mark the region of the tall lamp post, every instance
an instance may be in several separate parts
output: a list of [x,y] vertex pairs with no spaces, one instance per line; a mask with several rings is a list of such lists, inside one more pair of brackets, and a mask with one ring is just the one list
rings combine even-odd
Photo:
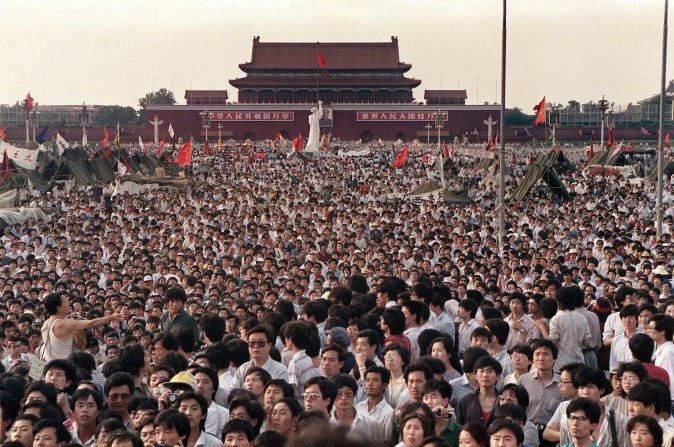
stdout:
[[662,216],[664,160],[663,156],[664,150],[664,103],[666,75],[667,47],[668,21],[668,0],[665,0],[664,10],[663,33],[662,61],[661,70],[661,87],[660,98],[659,121],[658,147],[657,154],[657,187],[656,210],[656,231],[657,239],[660,240],[662,236]]
[[83,129],[82,144],[83,146],[87,144],[88,140],[87,138],[86,127],[90,122],[90,115],[86,106],[84,102],[79,113],[79,121],[80,127],[81,125]]
[[221,143],[221,131],[223,126],[220,122],[217,127],[218,129],[218,145],[222,144]]
[[211,123],[210,113],[206,110],[200,113],[200,114],[202,118],[202,127],[204,128],[205,132],[205,141],[208,141],[208,131],[210,127]]
[[441,147],[441,130],[444,124],[444,118],[443,114],[441,110],[439,110],[436,116],[435,121],[435,126],[438,132],[438,145],[440,165],[439,164],[441,184],[443,188],[446,186],[444,174],[444,162],[443,151]]
[[504,244],[505,236],[505,174],[506,164],[505,159],[506,155],[505,150],[505,118],[506,70],[507,52],[506,54],[507,40],[507,0],[503,0],[502,9],[502,29],[501,62],[501,96],[500,113],[501,117],[500,122],[500,134],[499,173],[498,208],[498,237],[499,251],[502,255],[505,250]]
[[552,145],[554,150],[556,143],[556,129],[559,124],[559,106],[554,104],[550,111],[549,118],[551,128],[552,138]]
[[433,126],[429,123],[425,126],[425,128],[427,131],[427,145],[431,144],[430,143],[430,130],[431,130]]
[[598,101],[598,106],[600,111],[601,117],[601,133],[600,148],[604,148],[604,131],[605,113],[607,109],[608,111],[609,105],[609,101],[604,98],[602,95],[602,99]]

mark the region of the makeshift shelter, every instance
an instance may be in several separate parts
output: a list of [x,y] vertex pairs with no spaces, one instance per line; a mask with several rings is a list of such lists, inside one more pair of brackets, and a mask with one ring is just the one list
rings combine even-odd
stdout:
[[0,209],[0,230],[17,223],[22,224],[28,220],[39,221],[45,221],[49,220],[51,214],[55,213],[57,209],[51,208],[27,208],[4,208]]
[[554,194],[565,200],[572,198],[554,168],[557,162],[558,153],[553,150],[547,153],[542,153],[538,155],[528,169],[525,177],[513,194],[514,200],[520,202],[541,179]]
[[443,188],[441,184],[435,181],[429,181],[410,192],[406,197],[414,201],[421,200],[439,201],[440,200],[451,203],[469,203],[472,201],[465,195],[460,195],[459,193],[450,191],[445,188]]
[[87,162],[89,168],[98,181],[105,182],[109,182],[115,179],[114,178],[115,174],[109,161],[104,158],[95,158]]

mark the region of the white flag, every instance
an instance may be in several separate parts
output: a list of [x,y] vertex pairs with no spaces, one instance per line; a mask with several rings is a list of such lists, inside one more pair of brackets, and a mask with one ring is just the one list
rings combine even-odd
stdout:
[[125,164],[118,160],[118,162],[117,171],[119,175],[126,175],[128,170],[128,169]]
[[38,152],[34,150],[25,149],[13,146],[3,141],[0,141],[0,153],[7,152],[7,154],[14,164],[22,168],[29,169],[35,169],[37,162],[37,156]]
[[172,124],[170,123],[168,128],[168,132],[171,138],[174,138],[174,131],[172,127]]
[[47,151],[46,147],[42,144],[40,144],[37,150],[38,152],[43,151],[43,152],[47,152]]
[[143,153],[145,152],[145,148],[141,137],[140,134],[138,137],[140,149]]
[[70,144],[57,132],[56,137],[56,141],[55,141],[57,145],[59,153],[60,156],[64,153],[65,149],[70,148]]
[[88,141],[86,132],[83,133],[82,141],[82,145],[85,146],[87,145]]

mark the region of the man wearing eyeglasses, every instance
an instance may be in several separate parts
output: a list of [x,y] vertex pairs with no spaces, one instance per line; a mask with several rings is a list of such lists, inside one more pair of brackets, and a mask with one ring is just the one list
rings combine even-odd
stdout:
[[312,411],[317,410],[323,412],[329,419],[337,393],[336,385],[331,381],[326,378],[321,376],[317,376],[306,381],[304,392],[300,395],[304,403],[304,411]]
[[261,325],[251,328],[248,332],[248,348],[250,356],[250,361],[243,363],[237,370],[232,381],[231,389],[243,388],[243,384],[246,373],[250,367],[255,366],[261,367],[269,373],[273,379],[280,379],[288,381],[288,370],[283,364],[274,360],[270,356],[270,351],[272,346],[275,341],[270,333],[269,329]]
[[9,370],[12,366],[20,362],[24,362],[30,364],[31,359],[28,355],[22,352],[22,350],[27,350],[29,343],[28,339],[25,337],[16,335],[11,338],[9,346],[9,355],[2,360],[2,365],[4,366],[5,370]]
[[572,441],[564,445],[564,447],[597,447],[597,443],[592,438],[592,434],[598,425],[601,413],[599,405],[595,402],[587,398],[579,398],[572,401],[567,408],[566,413],[568,421],[568,427]]

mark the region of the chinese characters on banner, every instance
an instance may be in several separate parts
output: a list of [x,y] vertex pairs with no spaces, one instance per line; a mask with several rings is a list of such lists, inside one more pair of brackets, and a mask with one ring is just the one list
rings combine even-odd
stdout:
[[[431,112],[421,111],[417,112],[401,111],[357,111],[357,121],[434,121],[437,114],[437,112]],[[443,118],[446,122],[448,118],[448,112],[442,112]]]
[[211,121],[290,121],[290,122],[294,121],[294,111],[247,111],[245,112],[211,112],[210,117]]

